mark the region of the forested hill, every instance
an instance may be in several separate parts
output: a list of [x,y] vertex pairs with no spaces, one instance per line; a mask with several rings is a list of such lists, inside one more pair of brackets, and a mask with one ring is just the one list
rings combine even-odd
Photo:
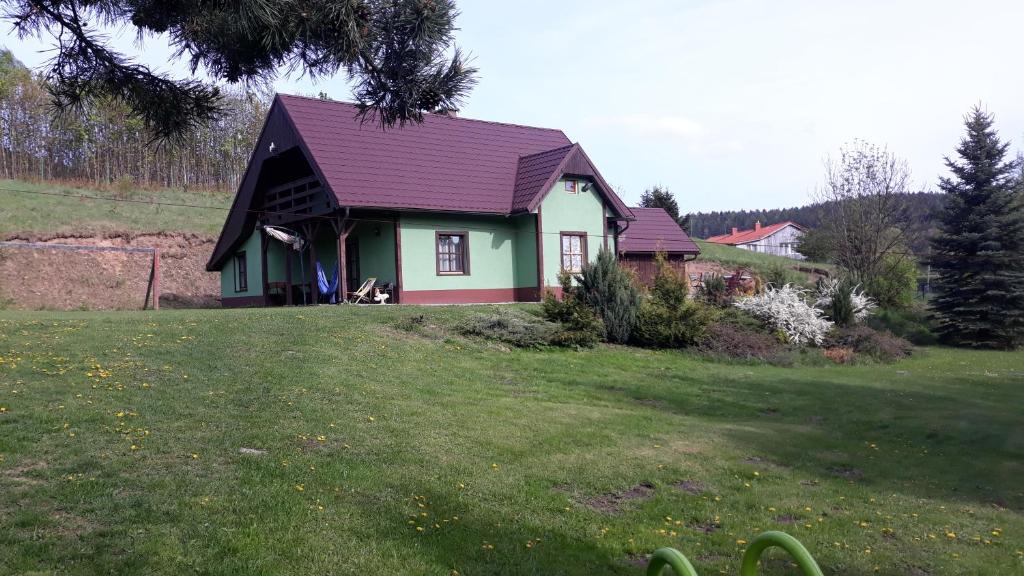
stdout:
[[[812,229],[819,227],[827,212],[827,204],[812,204],[806,206],[780,209],[728,211],[689,214],[692,235],[701,239],[730,232],[733,227],[740,229],[749,229],[754,227],[755,222],[760,221],[763,225],[790,220]],[[910,226],[915,229],[926,230],[930,229],[935,221],[944,203],[944,195],[932,193],[915,193],[906,195],[906,206]]]

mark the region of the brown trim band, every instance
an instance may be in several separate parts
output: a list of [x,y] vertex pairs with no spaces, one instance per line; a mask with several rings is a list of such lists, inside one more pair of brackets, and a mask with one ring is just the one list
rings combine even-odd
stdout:
[[254,307],[263,307],[265,302],[264,296],[260,295],[261,296],[248,296],[230,297],[222,298],[221,301],[222,307],[227,308]]
[[518,302],[536,302],[540,300],[539,291],[534,287],[522,287],[520,288],[479,289],[434,290],[403,291],[403,304],[476,304]]

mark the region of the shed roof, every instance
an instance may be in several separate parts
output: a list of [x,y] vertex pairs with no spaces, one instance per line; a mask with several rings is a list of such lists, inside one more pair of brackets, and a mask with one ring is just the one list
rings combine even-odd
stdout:
[[619,237],[619,251],[625,253],[650,253],[657,252],[695,254],[699,254],[700,249],[672,217],[663,208],[644,208],[630,207],[635,219]]

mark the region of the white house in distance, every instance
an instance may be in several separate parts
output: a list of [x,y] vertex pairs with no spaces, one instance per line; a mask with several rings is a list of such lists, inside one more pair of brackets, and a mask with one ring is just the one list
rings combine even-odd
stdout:
[[790,221],[764,226],[758,221],[753,229],[745,230],[739,230],[734,227],[731,233],[708,238],[707,242],[729,245],[756,252],[802,260],[804,256],[796,251],[801,237],[806,231],[805,227]]

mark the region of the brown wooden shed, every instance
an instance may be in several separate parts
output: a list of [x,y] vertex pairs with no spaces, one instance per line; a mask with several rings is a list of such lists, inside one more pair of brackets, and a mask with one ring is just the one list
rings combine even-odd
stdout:
[[642,283],[649,284],[656,274],[655,257],[656,253],[664,253],[669,264],[682,276],[686,277],[686,262],[695,259],[700,252],[699,248],[671,216],[663,208],[630,208],[635,218],[624,231],[620,232],[618,244],[619,261],[632,269]]

